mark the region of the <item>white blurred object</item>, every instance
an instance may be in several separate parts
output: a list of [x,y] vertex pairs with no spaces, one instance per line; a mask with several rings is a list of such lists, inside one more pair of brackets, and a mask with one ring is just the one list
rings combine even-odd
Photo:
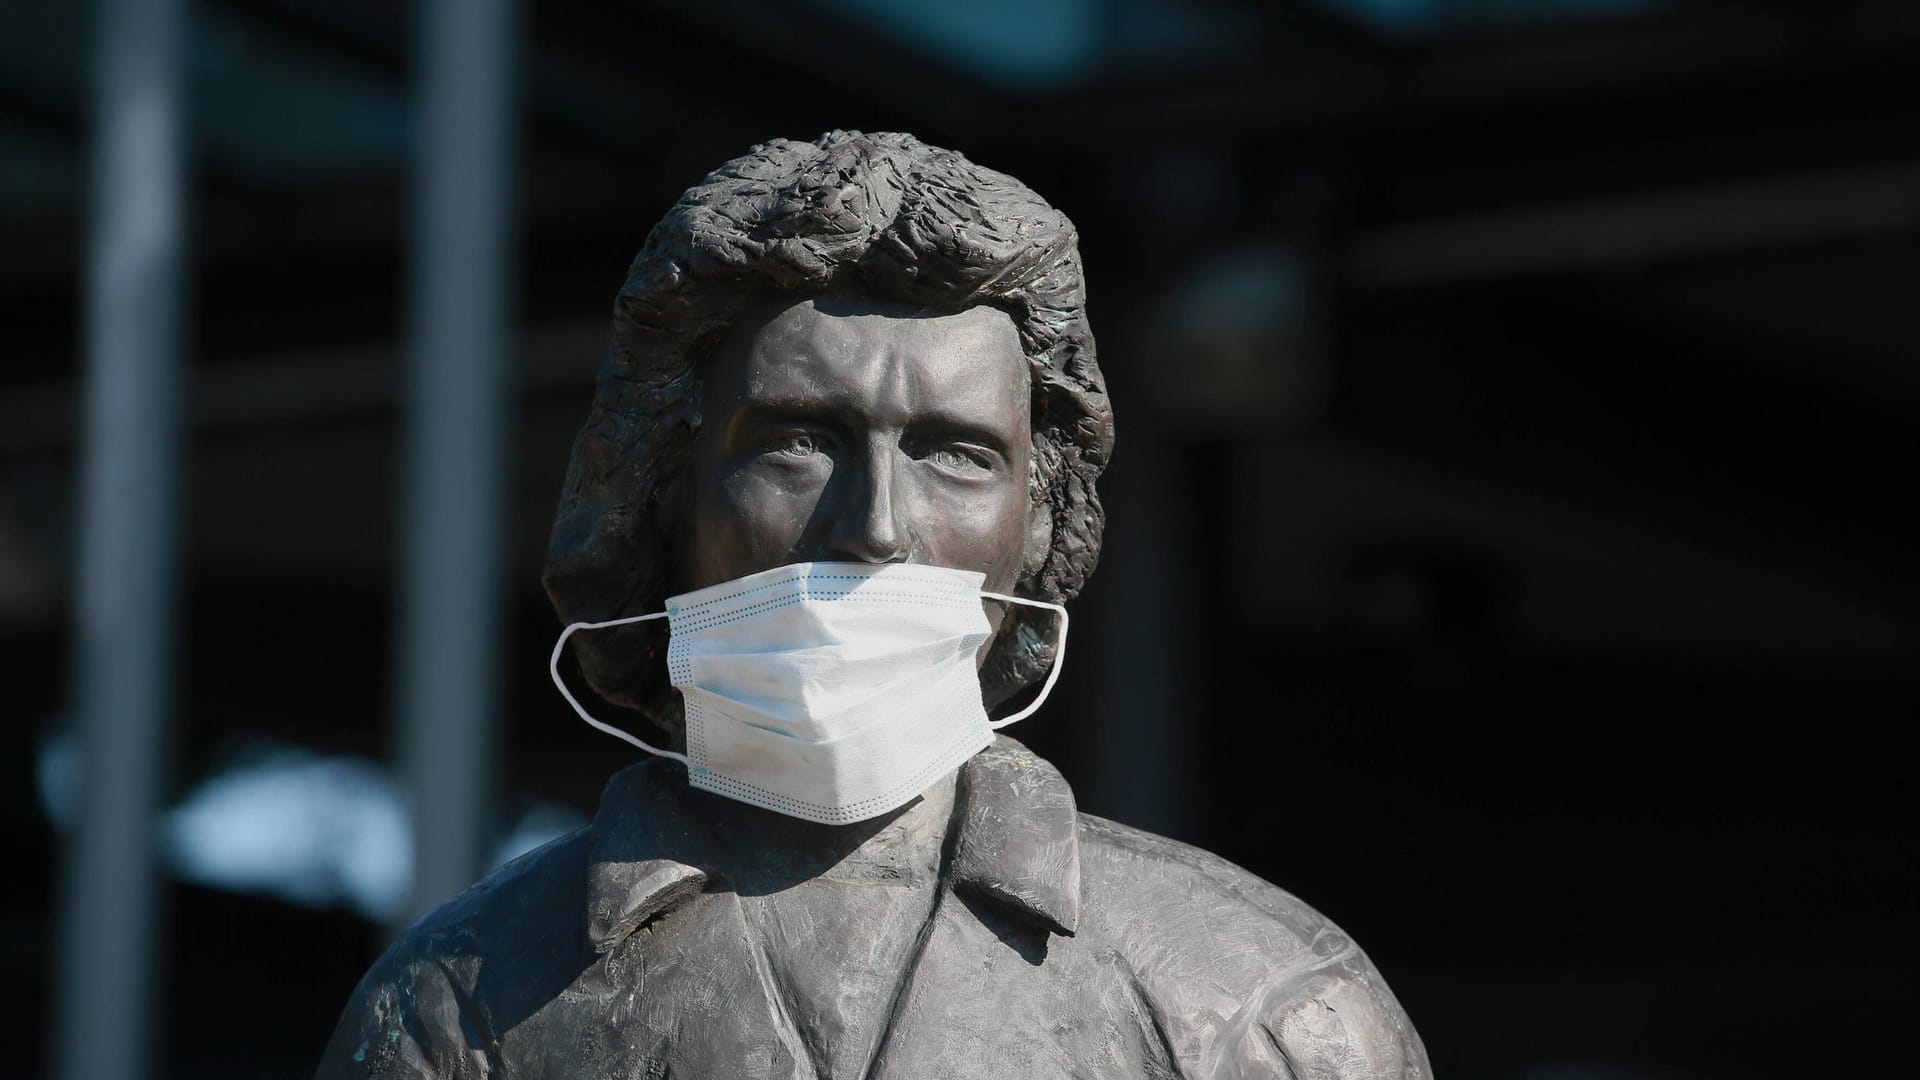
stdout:
[[321,755],[290,747],[262,743],[193,789],[165,818],[162,827],[163,859],[168,870],[181,879],[217,888],[275,896],[304,906],[323,907],[343,903],[369,919],[383,920],[397,913],[406,901],[413,859],[413,840],[399,793],[388,771],[366,759]]
[[551,803],[536,803],[519,815],[495,848],[487,865],[494,870],[515,858],[571,833],[588,824],[588,817],[573,808]]
[[[369,759],[346,755],[324,755],[285,744],[264,741],[253,744],[193,788],[162,820],[159,837],[163,867],[175,878],[212,888],[270,896],[313,909],[345,906],[371,921],[388,921],[402,910],[410,891],[414,851],[410,823],[391,771]],[[58,830],[71,829],[81,781],[78,749],[71,734],[62,733],[43,739],[35,766],[41,809]],[[487,863],[493,868],[585,825],[588,819],[576,809],[537,801],[515,817]]]

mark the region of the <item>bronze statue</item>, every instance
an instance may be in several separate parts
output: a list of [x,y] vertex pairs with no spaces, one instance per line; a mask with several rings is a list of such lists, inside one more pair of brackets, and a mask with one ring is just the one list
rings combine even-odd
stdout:
[[[596,624],[668,609],[674,623],[631,621],[573,637],[582,675],[601,697],[645,715],[666,752],[614,775],[592,825],[512,863],[416,923],[370,971],[352,997],[319,1070],[320,1077],[1429,1077],[1421,1041],[1366,955],[1330,922],[1288,894],[1207,853],[1076,811],[1071,791],[1054,768],[1005,736],[930,780],[916,776],[907,802],[862,818],[879,801],[771,794],[757,803],[707,775],[721,741],[686,733],[699,679],[676,648],[691,602],[799,563],[894,581],[892,568],[946,568],[982,591],[1062,604],[1079,592],[1097,558],[1103,519],[1093,485],[1112,448],[1112,420],[1086,316],[1074,227],[1022,183],[905,135],[833,132],[810,144],[776,139],[723,166],[687,192],[650,234],[617,300],[614,338],[568,472],[544,581],[563,622]],[[965,595],[990,617],[966,643],[966,696],[981,720],[1053,669],[1059,636],[1052,612]],[[908,711],[906,690],[843,685],[809,667],[813,680],[873,715]]]

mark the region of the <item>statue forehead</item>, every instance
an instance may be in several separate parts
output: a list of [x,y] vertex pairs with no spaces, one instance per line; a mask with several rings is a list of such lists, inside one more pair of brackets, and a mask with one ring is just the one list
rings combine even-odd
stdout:
[[932,312],[896,301],[859,295],[772,299],[751,307],[739,322],[722,352],[723,379],[745,383],[738,388],[756,396],[780,397],[816,387],[822,378],[903,374],[921,383],[923,391],[938,397],[970,397],[979,391],[983,365],[1025,378],[1025,355],[1013,318],[1001,309],[982,304],[951,313]]

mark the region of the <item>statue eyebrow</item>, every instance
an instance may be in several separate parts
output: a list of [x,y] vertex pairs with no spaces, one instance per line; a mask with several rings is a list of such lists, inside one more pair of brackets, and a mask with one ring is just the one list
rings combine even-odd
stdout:
[[1007,434],[971,418],[954,414],[935,407],[915,416],[907,427],[908,438],[925,438],[929,436],[940,436],[963,439],[977,443],[1004,456],[1011,456],[1011,440]]
[[743,446],[743,439],[751,438],[756,430],[786,424],[832,429],[835,433],[843,433],[859,425],[857,414],[848,404],[822,400],[785,398],[773,400],[748,399],[726,424],[723,444],[738,449]]
[[733,418],[736,425],[773,423],[784,421],[828,421],[850,426],[858,422],[859,414],[849,401],[833,398],[805,398],[785,397],[769,399],[754,398],[749,396]]
[[[851,402],[836,397],[755,399],[750,397],[735,414],[728,428],[731,434],[755,427],[788,423],[803,423],[852,430],[863,426],[866,419]],[[1011,456],[1013,447],[1010,435],[978,420],[934,405],[909,418],[904,434],[910,440],[925,440],[931,437],[957,438],[977,443],[1004,456]]]

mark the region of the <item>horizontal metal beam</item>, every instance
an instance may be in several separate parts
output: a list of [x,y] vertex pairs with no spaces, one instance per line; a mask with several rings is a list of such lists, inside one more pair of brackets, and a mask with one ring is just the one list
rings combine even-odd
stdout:
[[[383,347],[243,360],[193,372],[188,393],[190,425],[199,432],[384,413],[399,406],[403,370],[398,347]],[[610,335],[610,325],[603,319],[520,331],[515,340],[519,392],[578,391],[591,386]],[[0,392],[0,455],[66,451],[74,440],[77,399],[74,384],[62,381]]]
[[1263,52],[1246,59],[1143,76],[1123,71],[1030,103],[1005,121],[1041,145],[1065,142],[1083,151],[1123,145],[1147,132],[1173,132],[1188,143],[1220,138],[1286,139],[1310,134],[1359,135],[1442,120],[1518,116],[1565,124],[1556,108],[1629,104],[1657,110],[1718,93],[1787,84],[1813,86],[1875,73],[1903,84],[1920,58],[1920,7],[1901,0],[1864,0],[1844,6],[1788,11],[1727,7],[1688,9],[1621,21],[1580,20],[1422,37],[1415,47],[1391,50],[1379,64],[1311,54],[1279,62]]
[[1727,254],[1759,248],[1809,244],[1879,236],[1920,227],[1920,167],[1768,181],[1714,189],[1397,225],[1362,234],[1350,242],[1341,266],[1346,282],[1358,288],[1383,289],[1531,274],[1589,270],[1661,260]]

